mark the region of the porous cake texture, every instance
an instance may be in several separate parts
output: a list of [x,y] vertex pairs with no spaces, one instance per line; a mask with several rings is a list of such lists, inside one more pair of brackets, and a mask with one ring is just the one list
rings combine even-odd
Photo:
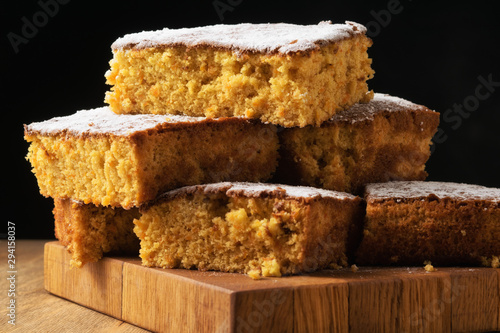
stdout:
[[302,272],[309,272],[326,267],[330,264],[347,265],[346,244],[353,224],[359,224],[363,211],[361,198],[349,194],[312,188],[267,184],[243,183],[218,183],[186,187],[168,192],[152,203],[141,208],[141,217],[135,220],[135,232],[141,241],[140,255],[144,266],[171,268],[196,268],[200,270],[211,270],[246,273],[253,277],[264,276],[278,276]]
[[366,36],[366,27],[356,23],[334,24],[322,22],[316,25],[261,24],[218,25],[194,28],[169,29],[131,34],[118,39],[112,44],[113,58],[110,63],[111,69],[106,73],[107,83],[112,86],[105,99],[113,111],[119,113],[179,114],[213,117],[244,116],[288,127],[294,126],[317,125],[330,118],[337,112],[345,109],[359,101],[368,101],[372,96],[366,82],[374,74],[367,51],[373,42]]
[[96,109],[81,111],[70,116],[54,118],[46,121],[25,126],[25,139],[31,143],[27,157],[31,163],[42,195],[54,198],[71,199],[103,206],[130,208],[151,200],[165,191],[187,185],[224,181],[266,181],[276,169],[278,140],[275,127],[252,120],[237,117],[212,119],[177,116],[145,115],[117,115],[106,107]]
[[484,264],[498,267],[498,259],[500,255],[500,189],[484,187],[476,185],[442,182],[394,182],[370,184],[366,187],[365,197],[367,204],[363,239],[357,253],[357,264],[372,265],[421,265],[426,261],[431,261],[433,265],[475,265]]
[[439,113],[433,111],[424,106],[415,104],[403,99],[384,94],[376,93],[371,101],[365,104],[357,104],[345,111],[340,112],[319,127],[308,126],[303,128],[287,128],[280,132],[280,163],[273,182],[319,187],[328,189],[353,193],[362,193],[363,186],[368,183],[396,180],[424,180],[427,176],[425,165],[430,155],[431,140],[437,129],[439,122]]
[[120,208],[115,208],[96,206],[92,204],[85,204],[69,199],[55,199],[54,201],[55,234],[57,239],[65,246],[72,256],[70,263],[73,267],[81,267],[87,263],[95,262],[102,258],[104,254],[138,255],[139,251],[139,241],[133,231],[133,220],[140,217],[138,209],[134,208],[127,210]]

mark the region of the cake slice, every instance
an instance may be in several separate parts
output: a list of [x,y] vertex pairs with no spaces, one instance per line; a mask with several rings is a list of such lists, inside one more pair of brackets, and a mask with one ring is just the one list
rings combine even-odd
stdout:
[[131,34],[118,39],[112,45],[113,58],[110,63],[111,69],[106,73],[107,83],[112,86],[105,99],[115,113],[181,114],[212,117],[242,116],[258,118],[262,121],[289,127],[293,126],[318,125],[338,112],[360,101],[366,101],[371,98],[366,81],[372,77],[371,60],[366,52],[372,42],[366,35],[366,27],[356,23],[334,24],[322,22],[316,25],[261,24],[217,25],[193,28],[169,29]]
[[276,167],[278,143],[275,126],[239,117],[211,119],[179,116],[143,115],[118,115],[104,107],[96,109],[81,111],[69,116],[54,118],[50,120],[25,126],[25,138],[30,144],[27,158],[31,162],[41,193],[54,198],[71,199],[97,205],[130,208],[151,200],[167,190],[187,185],[223,181],[264,181],[270,178]]
[[364,230],[364,236],[357,254],[357,263],[367,265],[421,265],[426,261],[431,261],[433,265],[476,265],[483,264],[499,267],[498,259],[500,255],[500,189],[475,185],[441,182],[401,182],[371,184],[366,187],[365,198],[367,202],[367,209]]
[[68,199],[54,199],[55,236],[63,244],[72,255],[70,264],[75,267],[81,267],[87,263],[95,262],[102,258],[104,254],[139,255],[139,240],[133,231],[133,220],[140,217],[138,209],[134,208],[127,210],[120,208],[115,208],[96,206],[92,204],[86,204]]
[[347,265],[346,242],[356,228],[363,213],[362,200],[358,197],[349,194],[305,187],[294,187],[270,184],[240,183],[226,183],[185,187],[166,193],[152,203],[140,208],[141,217],[135,221],[135,232],[141,241],[140,255],[144,266],[168,268],[196,268],[200,270],[211,270],[246,273],[255,278],[261,276],[278,276],[303,272],[309,272],[326,267],[330,264]]
[[353,193],[361,193],[365,184],[395,180],[422,180],[426,179],[425,165],[430,155],[430,145],[439,123],[439,113],[433,111],[424,106],[415,104],[403,99],[384,94],[376,93],[368,104],[356,104],[348,110],[338,113],[319,127],[289,128],[279,132],[280,140],[280,163],[273,182],[319,187],[328,189]]

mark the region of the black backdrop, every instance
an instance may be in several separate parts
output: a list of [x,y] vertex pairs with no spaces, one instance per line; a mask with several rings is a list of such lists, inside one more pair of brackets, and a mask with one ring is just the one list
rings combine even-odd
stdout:
[[189,27],[219,23],[262,22],[285,22],[301,24],[314,24],[322,20],[337,22],[354,21],[367,25],[374,44],[370,51],[376,75],[369,83],[373,90],[406,98],[441,112],[441,128],[433,154],[427,166],[430,180],[455,181],[500,187],[500,109],[500,76],[499,63],[500,21],[491,1],[475,1],[462,4],[455,1],[394,0],[374,1],[262,1],[240,0],[194,1],[141,1],[131,0],[94,2],[71,0],[27,0],[3,3],[1,11],[2,42],[1,53],[2,105],[4,127],[2,131],[3,147],[7,149],[1,181],[2,227],[0,232],[5,234],[8,220],[15,223],[18,238],[53,238],[52,201],[39,195],[36,181],[25,158],[28,144],[23,141],[23,124],[69,114],[81,109],[102,106],[106,88],[104,77],[111,56],[110,45],[117,38],[127,33],[153,29]]

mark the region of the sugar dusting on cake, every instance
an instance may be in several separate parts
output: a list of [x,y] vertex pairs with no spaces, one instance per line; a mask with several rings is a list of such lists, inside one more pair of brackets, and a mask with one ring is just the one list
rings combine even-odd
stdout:
[[283,23],[252,24],[244,23],[233,25],[227,25],[223,24],[193,28],[171,29],[166,28],[162,30],[140,32],[126,35],[116,40],[112,45],[113,50],[128,48],[140,49],[161,46],[169,46],[182,45],[187,47],[210,46],[229,49],[239,52],[259,52],[270,53],[277,52],[285,54],[292,52],[305,51],[316,49],[325,44],[339,41],[358,34],[366,34],[366,29],[363,25],[353,22],[347,21],[343,24],[333,24],[329,21],[323,21],[316,25],[299,25]]
[[486,200],[496,202],[500,202],[500,189],[496,188],[490,188],[478,185],[448,182],[414,181],[393,181],[395,182],[379,183],[370,184],[366,186],[366,195],[369,200],[386,199],[393,198],[397,200],[434,197],[440,199],[448,198],[458,200]]
[[188,122],[186,123],[193,123],[207,120],[203,117],[195,117],[175,115],[164,115],[142,114],[135,115],[127,114],[116,114],[106,107],[79,111],[71,115],[62,117],[57,117],[41,122],[36,122],[26,126],[27,132],[37,132],[43,135],[52,135],[64,132],[73,135],[108,134],[119,136],[124,136],[154,128],[159,125]]
[[347,110],[337,113],[325,124],[337,122],[346,122],[355,123],[368,120],[373,120],[375,115],[380,112],[406,112],[410,110],[434,112],[423,105],[416,104],[404,99],[386,94],[380,93],[375,93],[373,99],[366,103],[357,103]]
[[283,196],[297,198],[304,198],[327,197],[338,199],[356,198],[355,196],[347,193],[328,190],[304,186],[290,186],[277,184],[259,183],[233,182],[226,193],[230,196],[233,194],[243,193],[247,196],[252,197],[258,197],[262,193],[271,193],[282,192]]
[[173,190],[162,195],[163,198],[172,198],[183,194],[201,192],[206,194],[213,193],[224,193],[229,197],[242,195],[248,197],[261,197],[262,195],[277,196],[284,198],[308,198],[312,199],[317,198],[330,198],[342,200],[359,198],[354,195],[348,193],[303,186],[292,186],[279,184],[263,183],[237,182],[221,182],[209,184],[188,186]]

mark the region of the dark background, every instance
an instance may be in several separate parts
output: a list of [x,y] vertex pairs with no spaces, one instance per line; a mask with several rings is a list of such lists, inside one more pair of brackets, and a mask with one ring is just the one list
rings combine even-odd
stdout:
[[[221,0],[214,3],[228,6],[220,17],[212,1],[139,1],[133,0],[93,2],[60,0],[56,9],[55,0],[4,2],[1,11],[1,62],[3,130],[2,142],[8,153],[1,159],[5,167],[1,177],[2,233],[6,232],[7,220],[16,223],[16,238],[53,238],[52,200],[40,196],[35,178],[25,157],[28,145],[23,139],[23,124],[69,114],[81,109],[102,106],[106,87],[104,75],[111,57],[110,45],[117,38],[127,33],[153,29],[189,27],[222,23],[241,23],[284,22],[302,24],[315,24],[322,20],[337,22],[354,21],[367,25],[374,44],[369,51],[376,74],[369,84],[375,91],[389,93],[429,107],[449,116],[447,121],[442,118],[441,133],[427,167],[430,180],[454,181],[500,187],[500,76],[499,64],[500,21],[491,1],[477,1],[465,3],[415,0],[387,1],[277,1]],[[24,38],[22,30],[27,21],[38,24],[37,30],[23,31],[28,37],[15,48],[9,39],[15,35]],[[488,88],[482,87],[480,77],[499,83]],[[40,14],[45,3],[51,15]],[[461,104],[464,111],[456,113]]]

